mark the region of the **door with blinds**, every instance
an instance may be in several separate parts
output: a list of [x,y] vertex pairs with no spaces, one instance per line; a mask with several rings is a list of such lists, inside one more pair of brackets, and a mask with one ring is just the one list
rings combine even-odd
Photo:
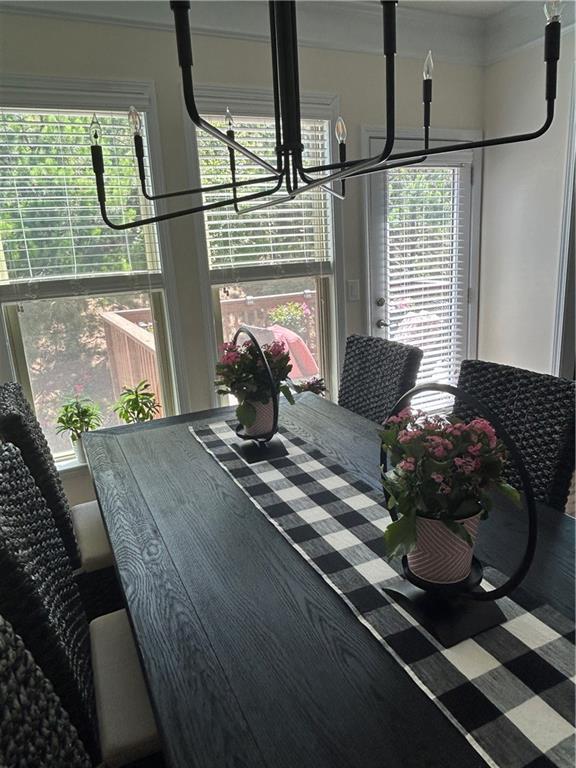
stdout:
[[[474,309],[470,304],[473,294],[471,290],[472,153],[463,156],[431,157],[425,163],[371,175],[369,183],[370,309],[369,318],[371,334],[418,347],[424,352],[417,383],[429,381],[456,383],[461,361],[470,354],[470,316]],[[447,398],[440,394],[421,398],[427,409],[441,410]],[[379,152],[381,141],[371,140],[371,154]]]

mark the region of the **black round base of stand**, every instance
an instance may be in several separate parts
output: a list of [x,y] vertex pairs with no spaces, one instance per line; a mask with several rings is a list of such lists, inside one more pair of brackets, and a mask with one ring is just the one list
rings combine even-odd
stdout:
[[482,565],[474,558],[471,573],[466,580],[452,584],[434,584],[418,578],[409,569],[406,558],[402,558],[405,580],[393,587],[385,588],[385,592],[390,595],[423,627],[445,647],[450,647],[506,621],[506,617],[494,601],[478,601],[466,596],[466,592],[483,591],[479,586],[483,576]]
[[470,591],[481,583],[483,576],[483,569],[481,563],[475,558],[472,559],[472,565],[470,575],[462,581],[444,584],[431,582],[420,578],[409,569],[407,557],[403,557],[402,562],[404,577],[410,582],[424,591],[432,593],[439,597],[449,597],[466,592]]
[[231,446],[247,464],[252,464],[264,461],[268,461],[288,455],[288,451],[280,439],[276,436],[268,441],[262,441],[254,439],[246,439],[245,442],[232,443]]

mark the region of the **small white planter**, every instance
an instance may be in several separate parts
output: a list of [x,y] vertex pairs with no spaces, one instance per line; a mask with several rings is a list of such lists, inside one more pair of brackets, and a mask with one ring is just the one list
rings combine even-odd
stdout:
[[80,464],[86,464],[86,457],[81,437],[78,440],[71,440],[76,460]]
[[256,411],[256,420],[250,427],[244,426],[244,431],[246,435],[255,437],[269,435],[273,428],[274,416],[273,402],[271,398],[266,404],[259,402],[255,402],[251,403]]

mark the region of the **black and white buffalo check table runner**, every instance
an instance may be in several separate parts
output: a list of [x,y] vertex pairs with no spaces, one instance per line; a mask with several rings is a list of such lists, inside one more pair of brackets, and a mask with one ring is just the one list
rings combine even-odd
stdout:
[[[287,456],[248,466],[230,446],[237,440],[232,424],[224,421],[189,430],[283,535],[344,600],[358,618],[455,725],[490,766],[501,768],[574,768],[574,625],[550,606],[524,607],[506,597],[498,603],[509,621],[447,650],[380,589],[401,578],[383,556],[382,532],[391,521],[380,494],[314,447],[281,427],[279,437],[289,452]],[[504,577],[490,570],[487,583],[496,586]]]

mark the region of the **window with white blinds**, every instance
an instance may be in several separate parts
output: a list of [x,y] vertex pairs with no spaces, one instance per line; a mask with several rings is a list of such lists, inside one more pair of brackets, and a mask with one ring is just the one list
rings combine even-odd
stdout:
[[[223,270],[270,266],[276,269],[290,265],[307,264],[329,267],[332,259],[332,215],[331,202],[324,191],[317,190],[276,207],[258,210],[239,217],[231,207],[207,211],[205,217],[209,264],[210,270],[216,273]],[[235,134],[238,141],[274,165],[276,164],[274,122],[272,118],[235,117]],[[222,144],[204,132],[198,132],[198,151],[202,184],[209,185],[231,181],[228,151]],[[302,134],[305,151],[304,157],[306,165],[315,165],[330,162],[330,123],[326,120],[302,120]],[[237,178],[242,180],[266,174],[264,170],[236,152]],[[230,197],[229,191],[204,194],[205,203]],[[221,117],[209,116],[209,120],[223,130],[227,128]],[[246,192],[256,192],[274,185],[269,183],[245,188]]]
[[[389,339],[419,347],[424,353],[417,382],[438,381],[456,383],[461,362],[467,351],[468,286],[470,252],[470,166],[430,165],[396,169],[384,174],[385,217],[383,270],[386,317]],[[446,397],[429,395],[425,399],[427,408],[441,407]]]
[[[90,154],[90,124],[93,113],[85,111],[33,111],[0,109],[0,282],[6,282],[85,277],[114,273],[160,272],[158,241],[154,227],[118,232],[111,230],[102,222],[97,201]],[[106,172],[108,210],[112,220],[125,221],[149,214],[148,204],[140,194],[131,133],[124,112],[99,112]]]

